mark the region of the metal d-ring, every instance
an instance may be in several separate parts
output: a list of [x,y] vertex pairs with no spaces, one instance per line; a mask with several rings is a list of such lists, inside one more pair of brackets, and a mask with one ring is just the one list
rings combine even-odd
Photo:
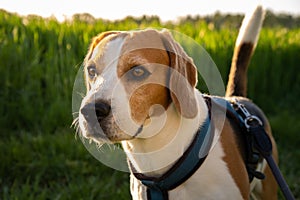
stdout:
[[263,124],[261,120],[256,116],[255,115],[252,115],[248,116],[246,119],[245,117],[244,123],[247,129],[248,129],[252,126],[254,125],[252,124],[255,120],[257,123],[255,125],[256,127],[258,122],[258,125],[262,126]]

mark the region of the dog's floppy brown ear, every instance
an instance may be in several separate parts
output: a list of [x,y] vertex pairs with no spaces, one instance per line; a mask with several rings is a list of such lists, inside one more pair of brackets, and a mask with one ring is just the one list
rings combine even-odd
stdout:
[[169,55],[170,63],[169,87],[170,93],[171,98],[176,108],[180,114],[184,117],[188,118],[192,118],[196,116],[198,111],[197,107],[197,103],[194,91],[197,81],[197,70],[194,64],[192,59],[187,55],[183,49],[173,38],[170,32],[166,31],[162,31],[162,39],[164,43],[166,49]]

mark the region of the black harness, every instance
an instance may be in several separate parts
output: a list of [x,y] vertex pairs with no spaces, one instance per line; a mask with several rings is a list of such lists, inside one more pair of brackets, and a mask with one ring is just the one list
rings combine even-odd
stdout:
[[135,177],[143,183],[147,188],[147,196],[148,200],[168,200],[168,191],[172,190],[180,185],[190,178],[202,164],[204,162],[211,147],[214,136],[214,126],[211,119],[211,107],[214,106],[218,107],[226,112],[227,117],[235,121],[240,129],[246,145],[246,159],[245,163],[250,183],[254,178],[263,179],[266,177],[260,172],[256,171],[257,164],[264,158],[266,159],[276,179],[286,198],[290,200],[294,199],[277,166],[271,156],[272,150],[272,144],[270,139],[263,127],[263,123],[257,116],[250,114],[246,107],[237,100],[227,101],[222,98],[216,97],[204,96],[209,110],[208,116],[202,126],[198,130],[192,142],[188,148],[175,164],[164,174],[160,178],[149,177],[137,172],[129,160],[129,165]]

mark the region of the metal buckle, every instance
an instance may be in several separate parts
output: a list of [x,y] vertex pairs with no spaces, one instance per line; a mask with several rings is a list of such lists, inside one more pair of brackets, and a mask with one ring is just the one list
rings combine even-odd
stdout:
[[256,126],[258,125],[262,126],[263,124],[261,120],[256,116],[255,115],[251,115],[245,119],[244,122],[246,128],[248,129],[252,126]]
[[240,111],[243,116],[242,117],[244,120],[245,127],[248,129],[252,126],[256,126],[258,125],[262,126],[263,124],[261,120],[256,116],[249,113],[249,112],[243,104],[239,103],[239,101],[235,98],[233,101],[235,105],[236,107],[237,105],[237,110]]

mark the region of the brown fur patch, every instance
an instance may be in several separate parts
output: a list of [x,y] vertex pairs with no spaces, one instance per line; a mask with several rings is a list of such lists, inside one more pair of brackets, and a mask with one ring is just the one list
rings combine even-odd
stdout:
[[[126,39],[123,46],[117,69],[117,75],[121,80],[129,97],[129,102],[131,110],[131,117],[138,123],[143,123],[149,116],[149,112],[151,107],[156,104],[162,105],[166,110],[170,103],[168,88],[166,87],[168,79],[167,77],[169,61],[168,55],[164,49],[163,44],[157,31],[149,30],[137,32],[127,35]],[[139,81],[131,80],[128,75],[130,69],[136,66],[142,66],[147,69],[150,73],[149,77],[147,79]]]
[[231,126],[227,119],[226,120],[222,131],[220,140],[224,149],[224,151],[225,155],[223,159],[227,164],[229,170],[243,197],[243,199],[249,199],[249,192],[250,192],[248,176],[244,161],[242,155],[238,146],[238,142],[236,138],[235,139],[234,131]]
[[241,96],[246,97],[247,91],[247,69],[253,52],[253,44],[251,43],[243,43],[243,44],[235,48],[234,54],[232,59],[232,63],[230,71],[229,78],[226,91],[226,96]]

